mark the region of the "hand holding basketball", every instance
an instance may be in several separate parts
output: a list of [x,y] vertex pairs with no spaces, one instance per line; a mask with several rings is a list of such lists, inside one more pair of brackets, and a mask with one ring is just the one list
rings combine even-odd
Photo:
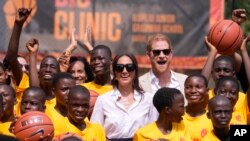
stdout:
[[218,53],[223,54],[230,55],[234,53],[235,51],[239,49],[241,44],[243,40],[243,32],[240,26],[235,22],[231,20],[222,20],[211,27],[208,34],[208,41],[217,48],[218,52]]

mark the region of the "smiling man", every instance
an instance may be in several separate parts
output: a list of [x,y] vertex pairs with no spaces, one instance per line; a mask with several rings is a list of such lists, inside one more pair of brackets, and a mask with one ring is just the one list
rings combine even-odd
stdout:
[[178,73],[171,70],[170,65],[172,60],[173,54],[173,48],[170,40],[167,36],[160,34],[156,34],[149,38],[148,42],[147,43],[147,54],[150,60],[152,67],[150,71],[143,75],[139,78],[142,88],[146,91],[154,94],[159,88],[166,87],[174,88],[179,89],[183,94],[184,92],[184,83],[187,76],[183,74]]

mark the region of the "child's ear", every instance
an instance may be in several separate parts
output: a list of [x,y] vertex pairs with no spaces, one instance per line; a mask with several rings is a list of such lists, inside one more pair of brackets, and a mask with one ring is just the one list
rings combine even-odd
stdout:
[[207,118],[210,119],[211,119],[210,113],[208,111],[207,113]]
[[169,107],[165,107],[164,109],[164,113],[168,114],[168,112],[169,114],[171,109]]

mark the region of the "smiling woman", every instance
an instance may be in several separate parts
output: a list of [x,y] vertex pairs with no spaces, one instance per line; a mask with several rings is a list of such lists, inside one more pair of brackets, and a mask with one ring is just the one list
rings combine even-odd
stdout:
[[138,75],[138,66],[137,61],[134,55],[129,53],[125,54],[120,54],[115,57],[112,63],[113,72],[114,76],[112,80],[112,84],[115,89],[111,91],[98,97],[90,120],[93,122],[98,122],[104,127],[106,132],[107,138],[111,141],[118,139],[125,139],[131,141],[134,134],[137,129],[142,126],[157,119],[158,114],[152,103],[152,95],[146,93],[141,89],[139,85]]

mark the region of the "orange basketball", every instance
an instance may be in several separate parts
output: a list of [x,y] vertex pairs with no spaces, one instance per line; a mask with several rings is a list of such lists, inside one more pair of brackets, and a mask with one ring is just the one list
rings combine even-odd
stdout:
[[215,46],[220,54],[224,54],[229,55],[227,54],[232,54],[237,50],[239,49],[244,37],[243,36],[243,32],[240,26],[235,22],[231,20],[223,20],[221,21],[220,21],[211,27],[208,34],[208,41]]
[[89,90],[90,94],[90,106],[89,113],[88,117],[90,118],[91,114],[92,114],[93,110],[96,100],[99,95],[98,93],[92,90]]
[[42,139],[40,138],[53,138],[54,134],[54,129],[53,124],[49,117],[45,114],[41,112],[37,111],[32,111],[24,114],[17,120],[14,126],[14,133],[17,138],[22,141],[24,140],[27,141],[37,141]]
[[58,135],[53,138],[53,141],[59,141],[66,140],[67,138],[67,140],[82,141],[82,140],[81,136],[80,136],[75,133],[74,133],[69,132],[65,133]]

